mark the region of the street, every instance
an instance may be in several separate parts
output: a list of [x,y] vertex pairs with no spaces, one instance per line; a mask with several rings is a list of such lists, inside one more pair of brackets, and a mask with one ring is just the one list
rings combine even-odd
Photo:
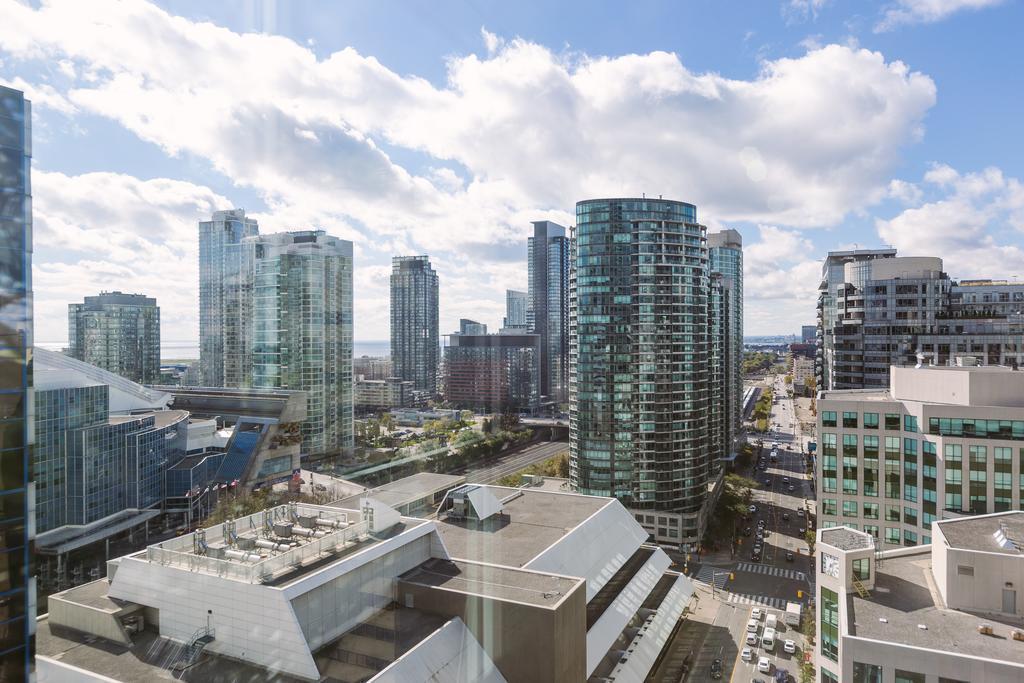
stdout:
[[[734,561],[721,562],[712,557],[695,574],[696,580],[707,585],[708,593],[702,595],[702,601],[713,601],[703,610],[710,622],[703,624],[707,635],[692,664],[698,680],[706,680],[715,657],[722,659],[723,681],[746,681],[769,678],[783,670],[797,679],[803,650],[803,638],[797,627],[785,625],[784,619],[787,602],[799,603],[805,611],[813,577],[805,535],[808,521],[807,500],[813,496],[813,483],[805,472],[804,454],[807,438],[801,432],[792,400],[780,375],[770,379],[777,401],[772,406],[768,432],[763,437],[764,446],[759,457],[755,451],[755,469],[752,476],[761,487],[754,490],[752,503],[757,509],[745,523],[750,530],[750,536],[743,535]],[[778,621],[775,645],[769,652],[760,642],[768,614],[774,614]],[[747,623],[755,607],[762,611],[757,630],[757,644],[746,645]],[[766,528],[760,560],[753,559],[752,552],[759,519],[764,521]],[[758,657],[768,657],[771,673],[758,672]],[[788,639],[795,641],[796,654],[784,653],[783,642]],[[772,445],[778,443],[778,462],[769,462]],[[741,655],[746,646],[752,649],[750,661],[744,661]],[[759,459],[765,463],[765,469],[756,464]]]

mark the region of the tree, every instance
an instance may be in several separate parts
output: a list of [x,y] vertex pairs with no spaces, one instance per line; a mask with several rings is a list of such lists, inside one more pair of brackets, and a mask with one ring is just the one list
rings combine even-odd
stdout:
[[788,385],[792,385],[793,381],[793,376],[790,374],[786,374],[784,377],[784,383]]
[[383,412],[379,418],[380,427],[390,434],[395,429],[395,421],[390,412]]

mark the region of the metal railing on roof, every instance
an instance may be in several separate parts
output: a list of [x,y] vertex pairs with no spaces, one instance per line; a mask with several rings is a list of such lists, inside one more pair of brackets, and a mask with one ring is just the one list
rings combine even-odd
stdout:
[[368,524],[363,520],[317,538],[311,538],[302,544],[254,562],[232,559],[220,559],[194,553],[166,549],[155,545],[146,549],[146,560],[154,563],[178,567],[189,571],[213,575],[232,580],[248,583],[260,583],[268,581],[288,569],[300,567],[322,557],[338,553],[357,544],[369,536]]

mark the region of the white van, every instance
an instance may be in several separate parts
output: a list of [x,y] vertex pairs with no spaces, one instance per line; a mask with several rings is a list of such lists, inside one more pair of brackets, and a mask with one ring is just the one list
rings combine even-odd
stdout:
[[766,628],[762,636],[761,641],[763,649],[767,652],[773,651],[775,640],[775,630],[772,628]]
[[777,630],[777,624],[778,620],[776,615],[772,613],[768,613],[766,617],[766,621],[765,626],[773,630]]

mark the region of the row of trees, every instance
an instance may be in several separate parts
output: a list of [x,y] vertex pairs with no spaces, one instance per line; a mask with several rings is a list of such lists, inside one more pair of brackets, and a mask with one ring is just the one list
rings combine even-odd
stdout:
[[727,538],[735,542],[734,533],[739,522],[748,513],[748,509],[751,502],[753,489],[759,488],[757,482],[749,478],[736,474],[727,474],[724,479],[723,489],[718,499],[715,510],[711,518],[705,533],[703,544],[705,548],[717,548],[718,539]]
[[742,374],[752,374],[768,370],[777,362],[778,358],[776,354],[767,352],[753,351],[755,352],[744,352],[741,368]]

